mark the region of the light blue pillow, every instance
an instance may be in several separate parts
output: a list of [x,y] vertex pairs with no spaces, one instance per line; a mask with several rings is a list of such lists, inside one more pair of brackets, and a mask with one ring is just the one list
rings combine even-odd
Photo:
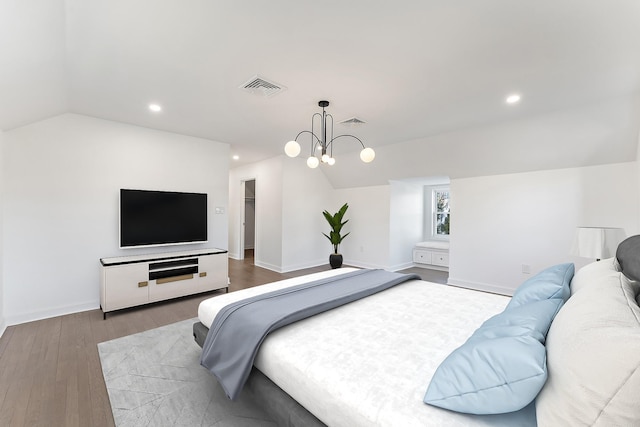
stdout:
[[513,295],[512,299],[506,309],[523,305],[532,302],[553,298],[561,298],[564,303],[570,297],[570,283],[575,271],[574,263],[567,263],[557,265],[547,268],[529,279],[519,286]]
[[507,310],[489,319],[460,347],[451,353],[440,365],[435,372],[423,399],[425,403],[454,411],[473,414],[496,414],[516,411],[523,408],[533,401],[543,386],[547,378],[545,340],[546,334],[553,319],[563,302],[560,297],[536,302]]
[[531,336],[544,345],[546,340],[546,336],[553,320],[563,303],[562,299],[556,298],[544,300],[534,302],[521,306],[512,308],[492,317],[483,323],[479,329],[475,331],[468,341],[479,339],[489,339],[502,337]]

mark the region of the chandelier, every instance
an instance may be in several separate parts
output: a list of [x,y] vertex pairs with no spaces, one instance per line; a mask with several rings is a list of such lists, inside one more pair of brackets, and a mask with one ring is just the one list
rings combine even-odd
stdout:
[[[297,157],[301,151],[300,145],[297,141],[301,134],[307,133],[311,135],[311,153],[307,161],[308,168],[316,168],[321,162],[330,165],[336,164],[332,153],[333,143],[336,139],[344,137],[350,137],[355,139],[360,143],[363,148],[360,153],[360,157],[363,162],[369,163],[375,159],[375,151],[371,148],[367,148],[359,138],[353,135],[348,134],[333,136],[333,117],[325,112],[325,108],[329,106],[329,101],[323,100],[317,103],[322,109],[322,113],[317,112],[312,117],[312,124],[311,131],[307,130],[299,132],[295,139],[285,144],[284,151],[290,157]],[[319,137],[314,131],[317,120],[316,117],[320,120],[320,128],[321,134]],[[327,119],[331,119],[330,131],[330,135],[327,135]],[[320,159],[315,155],[316,151],[321,151]]]

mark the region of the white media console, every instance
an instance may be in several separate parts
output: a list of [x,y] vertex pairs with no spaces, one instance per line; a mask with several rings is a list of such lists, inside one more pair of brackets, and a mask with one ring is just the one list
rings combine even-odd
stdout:
[[100,303],[104,319],[107,312],[188,295],[226,288],[228,292],[228,256],[227,251],[216,248],[179,252],[106,258],[101,258],[101,278]]

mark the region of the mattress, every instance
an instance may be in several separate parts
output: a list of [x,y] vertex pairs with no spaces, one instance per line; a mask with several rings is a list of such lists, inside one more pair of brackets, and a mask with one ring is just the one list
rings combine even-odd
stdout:
[[[298,322],[271,333],[263,343],[254,364],[261,372],[319,419],[329,426],[535,426],[535,415],[533,405],[515,413],[490,416],[475,416],[455,413],[424,404],[422,400],[432,375],[441,361],[452,351],[464,342],[483,321],[503,310],[509,301],[508,297],[422,281],[413,280],[366,298]],[[251,295],[354,270],[345,268],[296,278],[215,297],[202,302],[199,308],[199,320],[209,328],[218,310],[228,303]]]

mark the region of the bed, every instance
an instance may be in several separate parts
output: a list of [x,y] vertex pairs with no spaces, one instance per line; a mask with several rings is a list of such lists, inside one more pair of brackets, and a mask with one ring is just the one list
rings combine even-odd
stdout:
[[[471,426],[640,425],[640,411],[634,397],[640,389],[640,309],[637,304],[638,283],[625,275],[621,266],[634,264],[640,252],[634,247],[636,253],[587,265],[573,277],[573,265],[552,266],[523,284],[513,298],[417,280],[412,280],[371,296],[297,322],[269,334],[258,352],[248,386],[261,388],[258,397],[277,398],[267,406],[280,409],[279,425],[379,426]],[[528,330],[533,318],[538,330],[533,336],[531,350],[509,352],[527,356],[538,354],[533,390],[519,391],[520,380],[509,383],[495,394],[458,393],[464,400],[471,396],[473,410],[459,409],[458,395],[451,410],[426,402],[428,389],[441,393],[460,379],[452,378],[462,371],[448,365],[468,347],[474,352],[487,341],[495,344],[489,353],[506,348],[499,339],[513,335],[518,345],[523,341],[519,330]],[[327,276],[348,273],[354,269],[339,269],[278,282],[211,298],[201,303],[198,312],[200,322],[194,325],[195,340],[201,344],[219,309],[233,301]],[[529,310],[539,306],[551,314],[548,323],[540,325],[540,319],[546,316]],[[526,392],[530,397],[507,407],[502,403]],[[504,316],[528,309],[524,322]],[[468,380],[477,382],[478,368],[472,366]],[[496,370],[496,359],[482,367]],[[549,288],[550,274],[558,282]]]

